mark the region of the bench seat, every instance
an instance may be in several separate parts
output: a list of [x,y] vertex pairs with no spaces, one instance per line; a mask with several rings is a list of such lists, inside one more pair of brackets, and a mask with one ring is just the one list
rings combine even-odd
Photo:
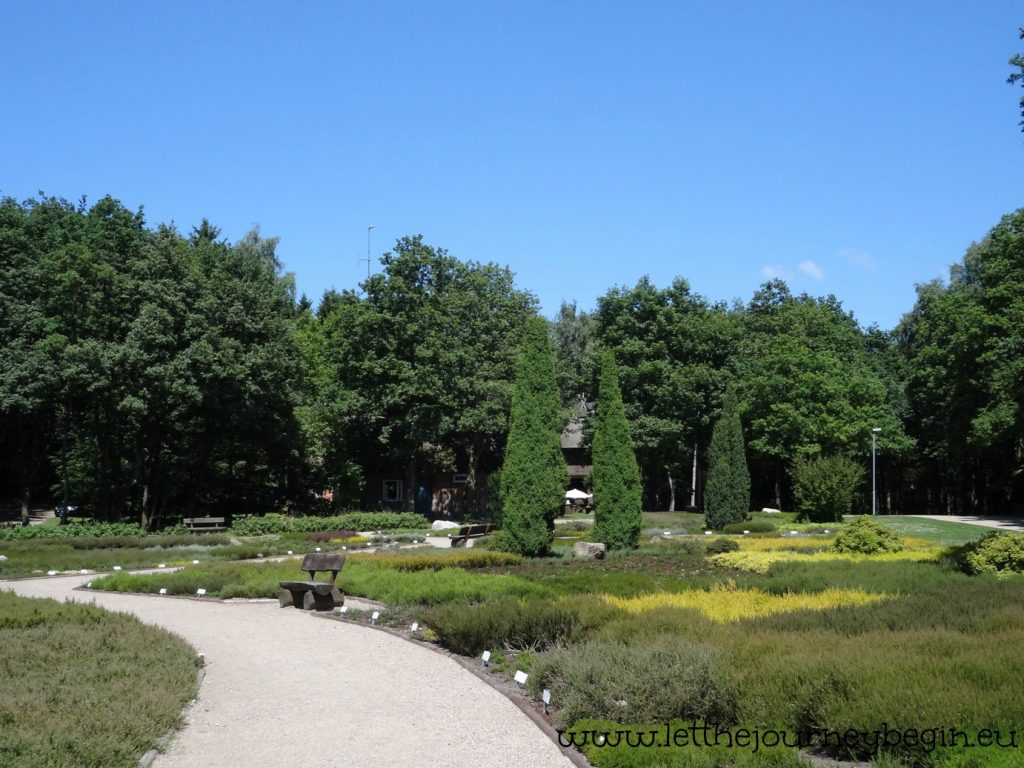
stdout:
[[[300,569],[309,574],[309,581],[279,581],[279,607],[293,606],[297,608],[308,610],[327,611],[344,604],[344,595],[335,585],[336,577],[344,565],[345,553],[311,553],[304,556]],[[316,573],[330,573],[329,580],[316,581]]]

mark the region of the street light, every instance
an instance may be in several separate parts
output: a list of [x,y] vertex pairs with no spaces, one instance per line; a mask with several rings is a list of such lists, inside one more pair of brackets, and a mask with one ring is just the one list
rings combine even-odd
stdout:
[[375,227],[377,225],[369,225],[367,228],[367,261],[368,279],[370,278],[371,270],[371,232]]
[[880,427],[874,427],[872,430],[872,501],[872,515],[877,515],[876,488],[876,435],[882,431]]

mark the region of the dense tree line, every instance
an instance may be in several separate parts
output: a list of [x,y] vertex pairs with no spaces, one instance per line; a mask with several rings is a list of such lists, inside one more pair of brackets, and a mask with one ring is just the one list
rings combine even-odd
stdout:
[[[91,206],[48,198],[33,201],[0,200],[0,494],[23,508],[70,499],[87,504],[102,518],[132,516],[149,526],[188,512],[311,508],[315,493],[331,490],[335,507],[362,504],[370,467],[400,465],[410,489],[418,466],[467,474],[466,514],[484,514],[488,490],[474,485],[478,467],[495,472],[505,460],[517,359],[537,302],[504,266],[457,259],[415,237],[403,238],[382,260],[383,269],[356,290],[326,293],[317,304],[296,295],[275,254],[276,242],[253,231],[232,245],[205,221],[186,235],[167,225],[148,227],[143,216],[106,197]],[[700,507],[712,433],[729,392],[732,425],[738,413],[750,476],[751,505],[792,507],[792,469],[817,457],[840,457],[868,466],[872,429],[878,427],[880,511],[1001,511],[1018,508],[1024,498],[1024,210],[1003,220],[952,269],[950,281],[921,285],[916,304],[895,329],[862,328],[834,296],[793,295],[783,281],[768,281],[744,304],[710,303],[680,277],[661,289],[648,280],[607,290],[590,313],[566,304],[547,325],[555,357],[554,374],[563,423],[579,402],[598,403],[602,354],[614,355],[628,433],[634,447],[644,508]],[[859,504],[871,505],[864,487]]]

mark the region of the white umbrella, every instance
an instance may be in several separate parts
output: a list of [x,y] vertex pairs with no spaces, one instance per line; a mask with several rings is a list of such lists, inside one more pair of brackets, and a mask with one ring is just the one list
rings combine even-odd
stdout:
[[574,500],[585,499],[591,498],[591,496],[585,492],[577,489],[569,489],[565,494],[565,498]]

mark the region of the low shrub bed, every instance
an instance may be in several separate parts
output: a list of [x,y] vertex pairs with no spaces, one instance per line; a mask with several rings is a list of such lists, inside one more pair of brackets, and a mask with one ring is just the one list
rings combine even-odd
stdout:
[[593,595],[571,600],[552,601],[546,598],[524,599],[500,598],[473,605],[451,603],[432,608],[423,615],[423,622],[436,632],[438,643],[458,654],[475,656],[486,650],[508,649],[518,651],[529,650],[533,651],[542,650],[578,639],[583,632],[596,626],[618,612]]
[[377,554],[369,555],[363,554],[354,556],[351,560],[372,563],[379,566],[401,571],[440,570],[446,568],[476,569],[492,567],[513,566],[521,564],[524,560],[521,556],[511,553],[492,551],[479,551],[472,550],[438,551],[437,550],[405,554]]
[[128,523],[72,523],[65,525],[40,525],[9,528],[0,528],[0,541],[16,541],[32,539],[62,539],[86,537],[142,537],[146,535],[145,531],[137,525]]
[[[460,568],[448,567],[438,570],[403,571],[392,568],[372,557],[361,559],[351,557],[339,575],[337,584],[345,593],[397,605],[433,605],[452,601],[475,602],[506,595],[525,596],[549,595],[550,591],[542,585],[514,576],[491,574],[474,574]],[[93,589],[156,594],[163,587],[170,595],[193,595],[199,587],[205,589],[207,596],[225,598],[265,598],[278,596],[280,581],[296,579],[299,575],[299,561],[295,559],[286,562],[250,564],[236,563],[209,563],[191,566],[174,573],[140,574],[116,573],[92,581]]]
[[724,653],[708,645],[687,639],[664,636],[648,643],[629,644],[615,640],[593,640],[550,652],[536,660],[529,680],[530,690],[537,694],[546,687],[558,703],[556,717],[560,725],[568,726],[584,718],[604,718],[620,722],[642,722],[678,719],[696,719],[728,724],[736,722],[737,697],[735,687],[727,672],[728,660]]
[[141,756],[169,729],[180,724],[180,711],[196,693],[197,655],[182,639],[164,630],[144,625],[129,615],[113,613],[92,606],[18,597],[7,591],[0,591],[0,646],[3,650],[0,679],[0,766],[46,766],[50,768],[135,768]]
[[294,517],[272,514],[261,517],[250,517],[237,521],[231,529],[235,534],[248,536],[285,533],[289,532],[312,533],[341,530],[368,531],[408,529],[417,530],[430,528],[429,522],[424,516],[410,513],[370,512],[354,512],[331,517]]
[[731,523],[723,527],[722,532],[726,534],[743,534],[744,532],[755,533],[768,533],[775,532],[777,529],[774,523],[766,521],[752,521],[736,523]]

